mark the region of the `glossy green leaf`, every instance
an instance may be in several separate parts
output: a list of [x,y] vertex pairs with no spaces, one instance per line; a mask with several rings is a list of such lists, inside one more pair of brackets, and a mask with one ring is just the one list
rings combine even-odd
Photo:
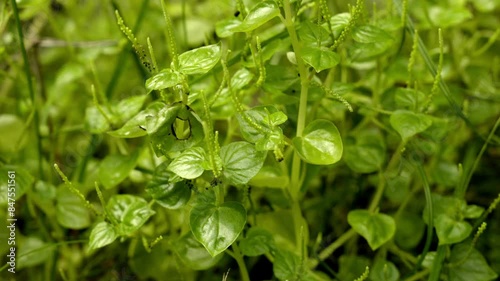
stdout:
[[111,154],[105,157],[101,164],[99,168],[98,175],[100,181],[107,190],[116,186],[120,183],[126,178],[127,178],[131,170],[135,167],[138,155],[138,152],[131,155],[125,155]]
[[250,256],[257,256],[262,255],[269,252],[275,248],[274,241],[272,234],[265,230],[261,228],[256,227],[252,227],[247,233],[245,238],[241,240],[240,244],[240,248],[243,255]]
[[454,246],[450,255],[449,280],[458,281],[483,280],[485,281],[492,280],[498,280],[498,274],[490,268],[483,255],[479,251],[474,248],[470,249],[471,246],[468,242]]
[[[158,115],[161,111],[164,116],[166,110],[169,110],[164,103],[158,102],[153,103],[144,110],[140,112],[125,123],[121,128],[114,131],[108,132],[111,136],[121,138],[134,138],[144,136],[148,134],[148,129],[156,129],[157,124],[161,122],[160,118]],[[167,118],[163,117],[161,119],[165,120]],[[149,124],[149,128],[145,125]],[[171,109],[170,112],[173,113]]]
[[178,70],[182,73],[187,75],[198,74],[202,74],[206,73],[212,69],[219,61],[221,57],[221,52],[220,43],[202,47],[185,52],[179,55],[179,66]]
[[164,162],[156,168],[152,180],[146,185],[146,192],[152,196],[156,203],[157,203],[163,207],[170,209],[177,209],[185,205],[189,200],[191,196],[191,190],[186,182],[186,181],[178,179],[175,174],[167,169],[169,162]]
[[335,125],[329,121],[320,119],[318,119],[308,124],[304,130],[301,137],[295,137],[293,140],[294,147],[301,158],[308,163],[319,165],[327,165],[335,163],[341,159],[343,151],[343,146],[339,131]]
[[248,14],[245,18],[242,23],[237,29],[237,31],[242,32],[248,32],[253,30],[259,27],[280,14],[279,8],[275,1],[270,1],[263,1],[259,2],[250,10]]
[[357,26],[353,28],[352,33],[352,38],[356,41],[360,43],[376,43],[389,41],[393,40],[391,36],[386,32],[382,29],[376,26],[372,25],[360,25],[362,26]]
[[107,211],[114,219],[112,221],[118,222],[115,226],[117,233],[121,236],[128,236],[139,229],[155,212],[154,212],[143,198],[127,194],[121,194],[119,195],[113,195],[108,202],[106,207]]
[[145,85],[146,89],[150,91],[153,90],[161,90],[175,86],[182,83],[183,79],[182,74],[171,69],[167,68],[162,70],[153,76],[147,79]]
[[331,68],[337,65],[340,60],[340,56],[336,53],[324,47],[304,47],[302,50],[302,57],[305,62],[314,68],[317,73],[323,70]]
[[57,190],[56,207],[56,218],[60,225],[66,228],[73,229],[82,229],[90,226],[91,223],[90,218],[89,210],[78,196],[72,192],[67,188],[62,187]]
[[484,208],[480,206],[474,205],[468,205],[463,212],[464,217],[467,218],[478,218],[483,214],[484,210]]
[[230,19],[223,20],[216,23],[215,27],[215,31],[218,37],[223,38],[225,38],[231,36],[234,32],[238,32],[238,28],[242,23],[242,21],[238,19],[234,18],[230,18]]
[[178,156],[169,164],[168,169],[176,174],[180,177],[187,179],[194,179],[200,176],[204,171],[204,170],[209,169],[209,166],[206,153],[204,149],[200,147],[194,147],[188,149],[184,151]]
[[182,104],[176,103],[171,105],[167,105],[163,103],[158,102],[151,105],[150,107],[151,111],[147,113],[144,117],[145,122],[143,125],[143,127],[148,134],[151,135],[155,133],[161,129],[165,129],[165,127],[169,127],[173,123],[175,119],[182,107]]
[[[0,197],[0,206],[8,205],[8,198],[15,198],[16,200],[20,199],[33,184],[35,180],[34,178],[26,169],[16,165],[4,165],[0,167],[0,191],[2,195]],[[13,173],[8,173],[10,172],[15,172],[15,178]],[[15,188],[15,190],[12,189]]]
[[[237,115],[237,118],[240,125],[240,130],[244,139],[250,142],[255,143],[259,141],[265,141],[270,140],[272,134],[275,137],[274,142],[271,142],[271,146],[276,145],[282,140],[282,132],[280,128],[275,126],[278,125],[287,118],[285,114],[279,111],[273,106],[258,106]],[[255,124],[261,128],[261,131],[255,127]]]
[[89,251],[103,247],[112,243],[118,238],[118,234],[115,228],[110,224],[106,222],[101,222],[94,226],[91,232],[89,239]]
[[234,184],[245,184],[259,172],[264,162],[266,156],[266,152],[256,150],[255,146],[247,142],[234,142],[222,147],[220,153],[223,167],[223,171],[225,178]]
[[226,250],[238,237],[242,230],[246,222],[246,210],[239,202],[226,202],[219,206],[211,204],[196,204],[191,211],[190,218],[190,222],[191,230],[195,238],[206,248],[210,255],[214,257]]
[[390,117],[390,121],[391,125],[400,135],[404,141],[421,132],[422,132],[431,126],[433,120],[427,115],[404,110],[396,110]]
[[375,250],[384,244],[391,239],[394,235],[396,230],[396,226],[395,222],[393,218],[387,215],[379,213],[372,213],[367,210],[353,210],[348,213],[348,222],[351,227],[358,233],[366,239],[371,249]]
[[254,74],[247,69],[245,68],[240,68],[231,78],[231,87],[233,91],[241,89],[248,85],[250,83],[254,76]]
[[[150,135],[153,146],[157,155],[166,155],[171,152],[183,151],[200,143],[204,138],[204,133],[201,119],[195,112],[185,107],[180,107],[176,112],[173,108],[173,112],[168,111],[166,120],[158,129],[155,133]],[[182,124],[184,130],[181,130],[179,124]],[[183,136],[177,135],[181,131],[183,132]],[[149,127],[147,127],[149,133]]]
[[349,13],[339,13],[337,14],[336,14],[330,18],[330,22],[332,29],[336,37],[342,32],[348,24],[351,18],[351,14]]
[[189,268],[195,270],[205,270],[214,266],[220,261],[223,256],[223,254],[216,255],[215,257],[212,257],[201,243],[196,240],[191,232],[190,232],[175,241],[172,245],[174,250],[183,263],[185,265]]
[[276,252],[275,259],[273,265],[273,270],[274,274],[278,279],[283,281],[288,280],[301,280],[297,278],[301,270],[301,262],[299,257],[292,252],[284,250],[280,250]]

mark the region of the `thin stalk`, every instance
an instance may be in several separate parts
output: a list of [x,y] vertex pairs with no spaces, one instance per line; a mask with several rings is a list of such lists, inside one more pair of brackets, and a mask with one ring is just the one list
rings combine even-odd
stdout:
[[[357,234],[355,230],[353,229],[349,229],[349,230],[336,239],[334,242],[329,245],[322,251],[320,253],[318,256],[319,260],[324,260],[330,256],[333,252],[339,248],[350,239],[356,235]],[[308,267],[311,269],[315,268],[318,264],[318,260],[314,259],[310,259],[308,263]]]
[[[308,87],[309,83],[307,69],[301,56],[301,46],[296,33],[289,0],[283,0],[285,15],[285,24],[291,39],[292,45],[297,61],[298,70],[301,80],[301,89],[299,105],[299,109],[297,121],[296,136],[301,136],[305,127],[307,111],[307,107]],[[300,191],[300,187],[301,161],[297,153],[295,152],[293,157],[292,168],[291,192],[292,198],[297,199],[298,195]]]
[[226,252],[232,256],[236,261],[240,270],[241,280],[244,281],[250,281],[250,279],[249,274],[244,261],[243,256],[236,242],[232,244],[233,252],[227,251]]
[[20,48],[22,55],[24,63],[24,70],[26,79],[28,84],[28,88],[33,108],[34,114],[34,120],[35,132],[37,137],[35,141],[38,151],[37,157],[38,157],[39,178],[42,179],[44,178],[43,167],[42,154],[43,152],[41,142],[41,138],[39,114],[37,108],[35,96],[29,62],[24,42],[24,36],[19,15],[17,4],[16,0],[11,0],[11,3],[18,33],[19,39]]
[[430,275],[428,281],[438,281],[441,271],[447,248],[447,246],[445,245],[439,245],[438,248],[436,256],[435,256]]

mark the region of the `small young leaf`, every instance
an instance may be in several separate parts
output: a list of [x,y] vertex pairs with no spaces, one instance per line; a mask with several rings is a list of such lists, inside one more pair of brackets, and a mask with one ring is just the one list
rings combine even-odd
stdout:
[[396,226],[395,222],[393,218],[387,215],[378,213],[372,213],[367,210],[353,210],[348,213],[348,222],[351,227],[358,233],[366,239],[371,249],[375,250],[384,244],[391,239],[394,235],[396,230]]
[[239,202],[226,202],[219,206],[216,206],[212,204],[198,204],[191,210],[190,221],[191,230],[195,238],[205,247],[213,258],[228,248],[237,238],[243,229],[246,222],[246,210]]
[[237,32],[238,28],[242,23],[242,21],[238,19],[232,18],[224,20],[223,20],[216,23],[215,27],[215,31],[218,37],[223,38],[229,37],[230,36],[235,32]]
[[112,154],[105,157],[101,164],[99,168],[98,175],[99,179],[105,188],[109,189],[115,187],[125,179],[129,174],[131,170],[135,167],[138,155],[137,151],[131,155],[124,155]]
[[375,281],[396,281],[400,280],[400,275],[399,271],[396,266],[392,262],[382,259],[376,259],[375,263],[374,264],[370,269],[370,280]]
[[484,212],[484,208],[480,206],[474,205],[468,205],[463,212],[464,217],[467,218],[479,218],[482,214]]
[[340,60],[340,56],[336,53],[324,47],[306,47],[302,49],[302,57],[305,62],[313,67],[315,70],[317,72],[334,67],[338,64]]
[[349,13],[340,13],[335,15],[330,18],[330,23],[332,27],[332,31],[334,32],[336,37],[340,34],[340,33],[348,24],[351,18],[351,14]]
[[339,131],[335,125],[329,121],[319,119],[312,122],[306,126],[301,137],[295,137],[293,140],[294,147],[301,158],[308,163],[319,165],[327,165],[335,163],[341,159],[343,151],[343,146]]
[[108,212],[118,224],[115,226],[117,233],[121,236],[128,236],[139,229],[155,212],[151,210],[147,202],[143,198],[127,194],[122,194],[118,195],[114,195],[108,202],[106,208]]
[[270,1],[263,1],[256,4],[250,11],[246,17],[243,22],[236,30],[240,32],[248,32],[253,30],[259,27],[280,14],[279,8],[275,1]]
[[195,148],[190,148],[184,151],[169,164],[168,169],[176,174],[181,177],[187,179],[193,179],[198,177],[205,171],[203,170],[209,169],[206,153],[204,149],[200,147],[193,147]]
[[168,68],[163,70],[151,77],[147,79],[145,85],[146,89],[150,91],[155,90],[161,90],[175,86],[181,83],[183,79],[182,74],[171,69]]
[[427,129],[432,123],[432,119],[427,115],[404,110],[396,110],[390,117],[390,121],[391,125],[400,135],[404,141],[417,134]]
[[258,173],[262,166],[266,156],[266,152],[262,151],[257,151],[252,144],[245,142],[233,142],[221,148],[220,154],[223,166],[223,172],[225,177],[233,184],[245,184]]
[[454,218],[444,214],[442,214],[437,216],[434,220],[435,221],[436,233],[439,239],[439,244],[453,244],[458,243],[466,239],[471,234],[472,230],[472,226],[467,222],[460,220]]
[[103,247],[110,244],[115,241],[119,237],[114,227],[110,224],[106,222],[100,222],[93,228],[89,238],[89,251]]
[[298,34],[304,46],[319,47],[324,46],[331,43],[329,32],[324,28],[315,24],[310,21],[305,21],[300,24],[300,28],[298,30]]
[[179,71],[187,75],[198,74],[202,74],[206,73],[212,69],[219,61],[221,57],[221,52],[220,43],[191,50],[179,55]]

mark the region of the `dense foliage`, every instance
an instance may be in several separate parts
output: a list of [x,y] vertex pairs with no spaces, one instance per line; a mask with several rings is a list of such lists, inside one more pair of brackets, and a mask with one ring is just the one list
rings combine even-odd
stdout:
[[[500,138],[496,132],[500,122],[499,59],[500,0],[409,0],[405,1],[271,0],[84,1],[10,0],[1,3],[0,12],[0,219],[10,225],[8,219],[16,217],[15,228],[0,227],[0,253],[6,263],[13,250],[8,237],[15,237],[15,274],[8,262],[0,270],[0,280],[343,280],[457,280],[478,281],[497,280],[500,267],[500,196]],[[15,173],[15,190],[9,185]]]

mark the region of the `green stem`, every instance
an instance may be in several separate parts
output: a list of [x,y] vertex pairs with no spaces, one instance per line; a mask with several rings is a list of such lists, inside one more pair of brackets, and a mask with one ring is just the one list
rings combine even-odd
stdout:
[[447,246],[445,245],[439,245],[438,248],[436,256],[435,256],[430,275],[428,281],[438,281],[439,279],[440,274],[445,257]]
[[250,281],[249,274],[244,261],[243,256],[236,242],[232,244],[233,252],[227,251],[227,253],[231,255],[236,261],[240,270],[241,280],[244,281]]
[[15,20],[19,38],[19,42],[22,55],[24,63],[24,70],[26,79],[28,84],[28,88],[33,108],[34,114],[34,122],[35,130],[37,138],[34,140],[36,143],[38,151],[38,160],[39,176],[42,180],[44,177],[42,158],[42,150],[40,126],[39,114],[37,110],[37,107],[30,69],[29,62],[26,50],[24,43],[24,37],[18,10],[17,3],[15,0],[11,0],[11,4],[13,9],[13,13]]
[[[320,261],[324,260],[330,256],[335,250],[339,248],[350,239],[356,235],[357,234],[355,230],[353,229],[349,229],[348,231],[343,234],[336,240],[322,251],[320,253],[318,256]],[[310,259],[308,263],[308,267],[311,269],[315,268],[318,264],[318,260],[314,260]]]
[[[297,59],[297,64],[299,73],[301,80],[301,89],[297,122],[296,135],[301,137],[305,126],[307,111],[308,83],[309,85],[307,69],[301,56],[301,46],[297,36],[292,16],[291,8],[289,0],[283,0],[285,15],[285,25],[289,33],[295,55]],[[295,151],[292,165],[291,194],[294,199],[297,199],[300,189],[301,160]]]

